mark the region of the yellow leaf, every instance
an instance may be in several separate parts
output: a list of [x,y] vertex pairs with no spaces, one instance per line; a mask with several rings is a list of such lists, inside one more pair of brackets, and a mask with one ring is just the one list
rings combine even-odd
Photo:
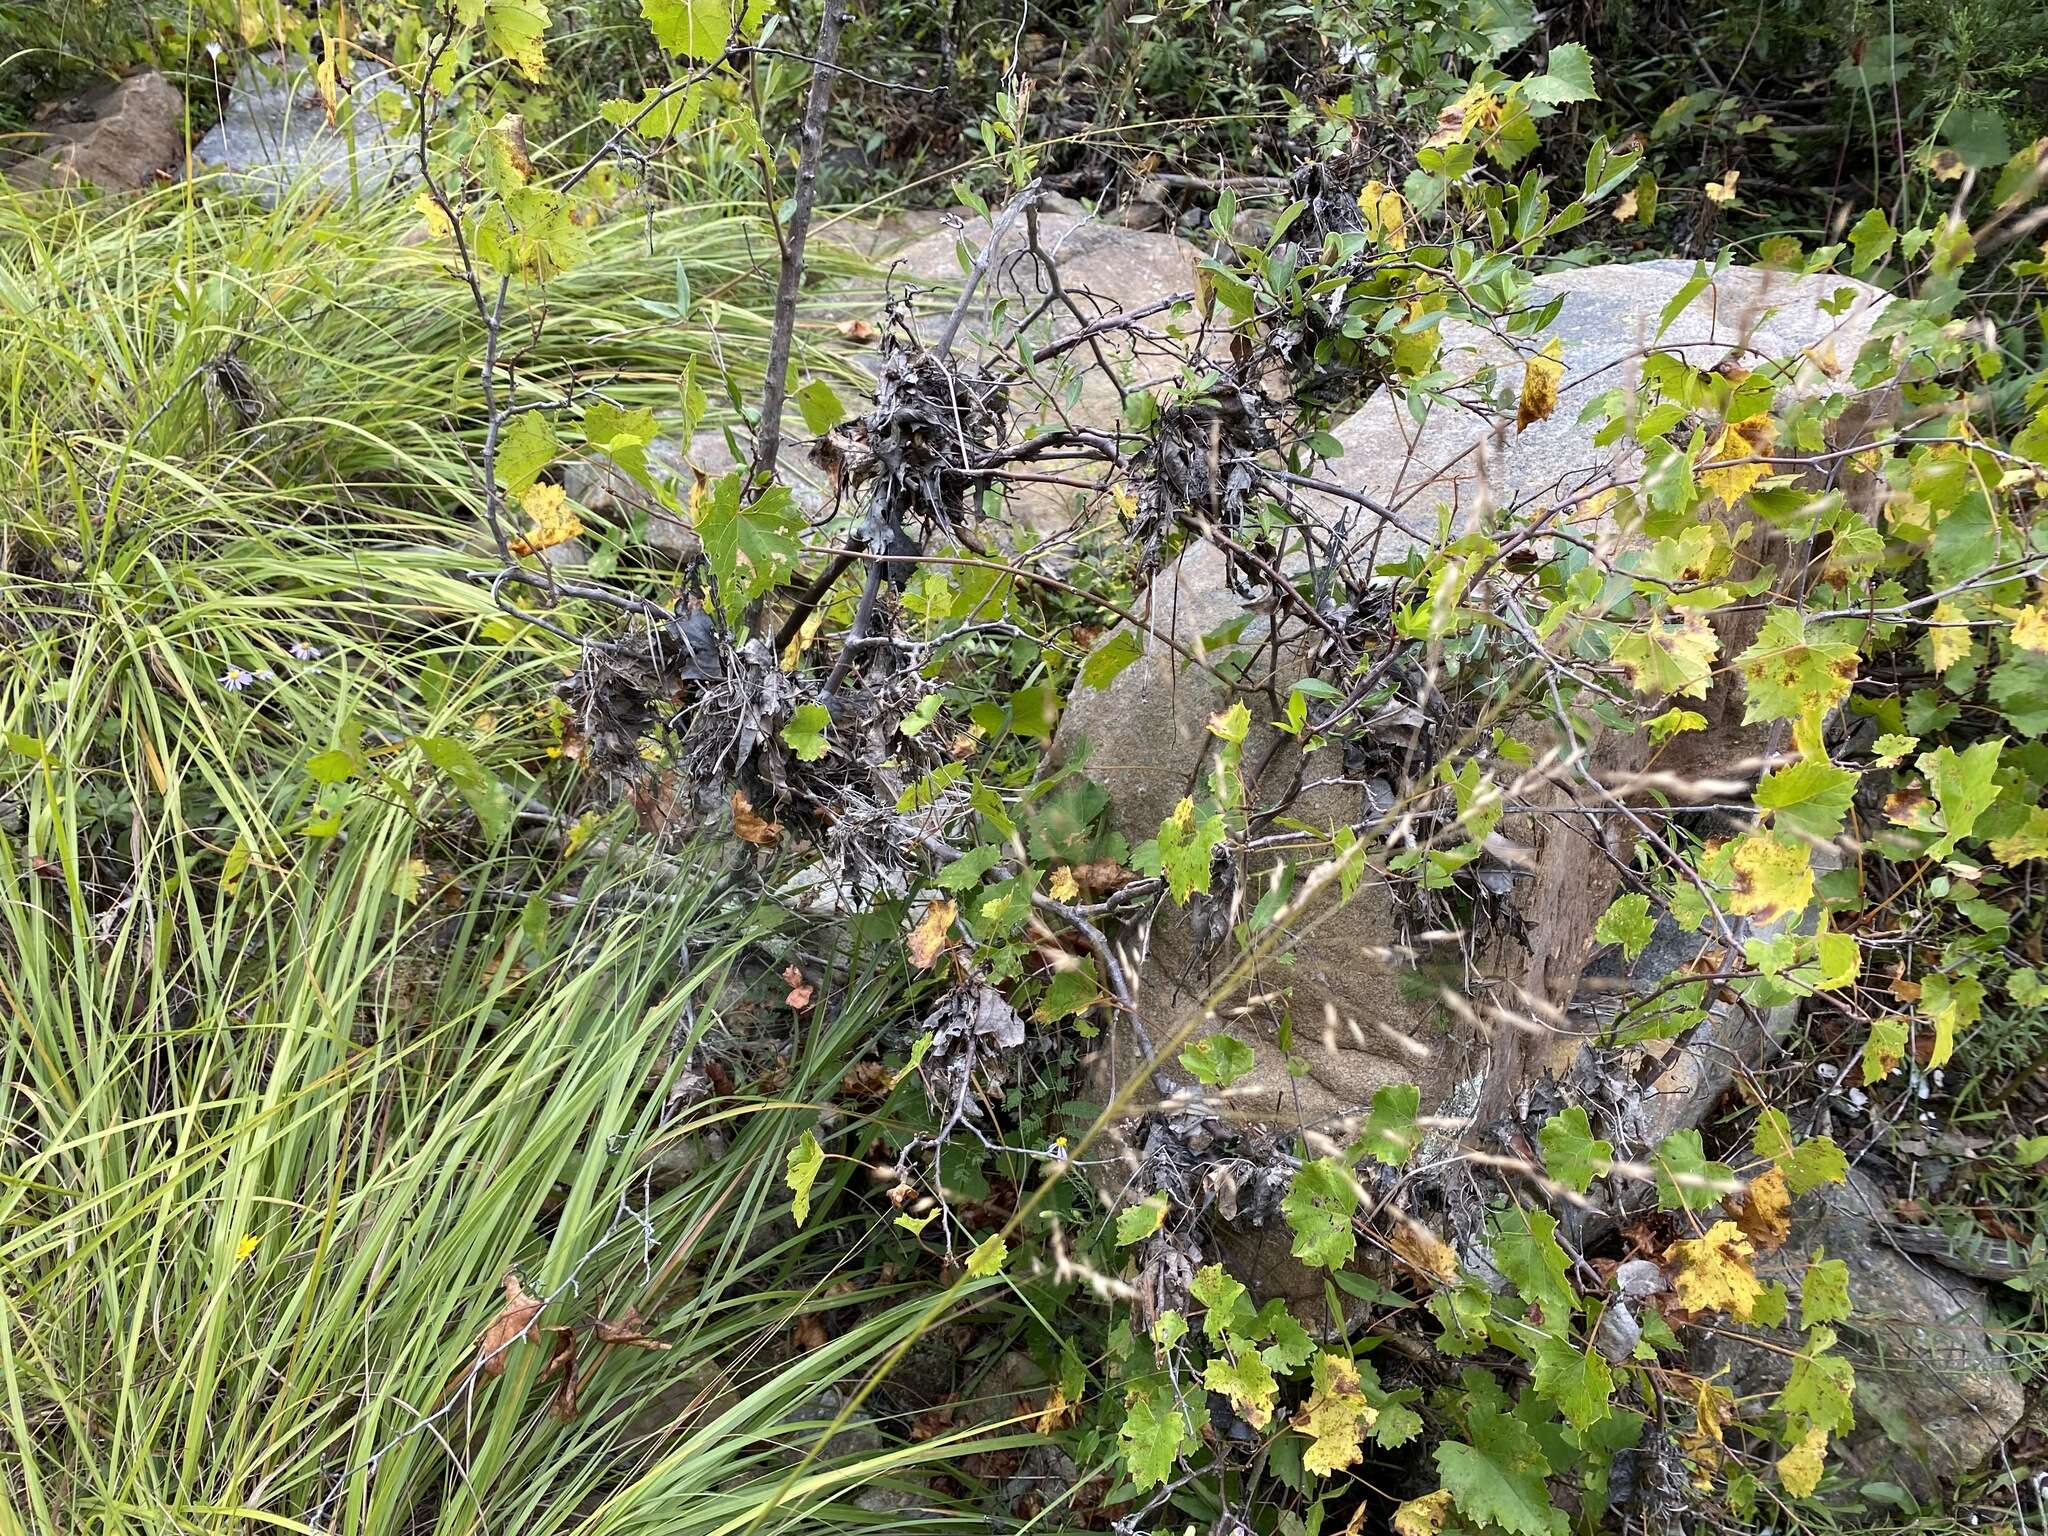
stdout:
[[[1966,615],[1955,603],[1945,601],[1935,604],[1927,634],[1933,667],[1938,672],[1945,671],[1956,662],[1968,656],[1971,644]],[[2018,638],[2016,624],[2014,638]]]
[[1674,1243],[1667,1252],[1667,1260],[1678,1265],[1673,1286],[1681,1306],[1694,1312],[1719,1311],[1747,1320],[1764,1289],[1749,1265],[1756,1249],[1733,1221],[1717,1221],[1702,1238]]
[[1557,407],[1559,385],[1564,371],[1561,359],[1561,342],[1554,337],[1540,353],[1527,358],[1518,402],[1516,426],[1518,434],[1530,425],[1549,419]]
[[1438,1536],[1449,1514],[1453,1496],[1449,1489],[1440,1489],[1433,1493],[1405,1502],[1396,1508],[1392,1517],[1392,1524],[1397,1536]]
[[[1997,611],[2012,620],[2011,641],[2022,649],[2037,652],[2048,652],[2048,609],[2038,603],[2024,608],[1999,607]],[[1942,604],[1935,609],[1938,617],[1942,608],[1950,605]]]
[[1737,915],[1758,917],[1768,921],[1805,909],[1812,896],[1814,882],[1811,864],[1811,849],[1806,843],[1772,835],[1748,834],[1735,843],[1730,860],[1731,886],[1727,909]]
[[1803,1498],[1810,1497],[1819,1484],[1828,1434],[1826,1428],[1817,1426],[1808,1430],[1799,1443],[1776,1462],[1782,1487],[1796,1497]]
[[1679,1449],[1700,1468],[1694,1485],[1704,1487],[1723,1458],[1723,1432],[1733,1415],[1734,1398],[1732,1393],[1705,1380],[1696,1379],[1694,1383],[1694,1427],[1680,1436]]
[[1053,871],[1048,882],[1048,893],[1055,901],[1072,902],[1080,896],[1080,888],[1071,866],[1062,864]]
[[1367,232],[1377,240],[1395,250],[1406,250],[1408,243],[1406,228],[1406,206],[1400,193],[1374,180],[1367,182],[1358,195],[1358,204]]
[[930,969],[946,947],[947,935],[957,916],[957,906],[951,899],[931,901],[908,939],[908,954],[913,967],[919,970]]
[[1303,1457],[1303,1466],[1309,1472],[1326,1475],[1358,1463],[1362,1455],[1362,1437],[1378,1419],[1378,1411],[1363,1395],[1356,1363],[1344,1356],[1322,1352],[1313,1366],[1313,1391],[1301,1413],[1291,1421],[1292,1427],[1312,1440]]
[[2012,865],[2030,860],[2048,859],[2048,808],[2038,807],[2031,808],[2026,821],[2011,835],[1990,839],[1990,851],[2001,864]]
[[1421,1274],[1440,1283],[1449,1284],[1456,1281],[1458,1273],[1457,1257],[1454,1251],[1427,1227],[1410,1218],[1403,1217],[1392,1234],[1390,1244],[1395,1254]]
[[1790,1195],[1783,1170],[1774,1165],[1749,1183],[1733,1213],[1743,1233],[1762,1252],[1774,1251],[1786,1241],[1790,1232]]
[[1638,209],[1638,196],[1633,187],[1618,199],[1610,215],[1614,221],[1620,223],[1627,222],[1636,216]]
[[[1704,491],[1719,498],[1731,508],[1771,472],[1768,462],[1741,463],[1728,461],[1767,460],[1776,427],[1768,416],[1758,416],[1738,423],[1729,423],[1724,426],[1709,456],[1709,464],[1699,472],[1699,481]],[[1714,468],[1714,463],[1724,463],[1728,467]]]
[[1046,1400],[1033,1425],[1035,1432],[1042,1435],[1048,1435],[1066,1427],[1074,1422],[1076,1415],[1075,1405],[1070,1403],[1062,1387],[1056,1384],[1049,1391]]
[[565,543],[585,531],[575,509],[568,501],[561,486],[537,482],[521,494],[520,503],[532,524],[526,534],[512,541],[511,548],[515,554],[525,556]]
[[1721,181],[1707,183],[1704,189],[1707,198],[1717,205],[1725,205],[1733,202],[1737,194],[1736,190],[1741,174],[1740,169],[1729,169],[1724,172]]

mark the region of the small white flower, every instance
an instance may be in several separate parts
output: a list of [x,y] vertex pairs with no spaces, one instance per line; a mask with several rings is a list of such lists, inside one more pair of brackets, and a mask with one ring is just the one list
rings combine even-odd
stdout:
[[231,666],[224,671],[219,680],[222,686],[232,692],[243,692],[258,680],[258,674],[243,668]]
[[321,658],[324,653],[321,647],[307,641],[301,640],[293,642],[288,653],[296,660],[303,662],[310,662]]

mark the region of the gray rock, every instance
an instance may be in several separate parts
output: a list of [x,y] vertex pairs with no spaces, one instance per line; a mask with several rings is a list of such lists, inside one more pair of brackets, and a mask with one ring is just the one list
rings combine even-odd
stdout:
[[[989,347],[1044,306],[1025,334],[1037,345],[1075,333],[1094,320],[1194,292],[1198,250],[1175,235],[1120,228],[1060,200],[1060,207],[1040,210],[1037,222],[1038,246],[1054,262],[1067,303],[1053,298],[1044,269],[1032,253],[1024,220],[1010,227],[970,305],[960,335]],[[1180,371],[1174,334],[1195,329],[1192,315],[1177,319],[1163,307],[1134,331],[1108,335],[1044,369],[1044,408],[1016,422],[1021,436],[1066,426],[1110,432],[1122,423],[1125,392],[1138,383],[1171,379]],[[937,337],[965,276],[961,250],[970,263],[990,239],[991,226],[977,216],[950,223],[903,246],[890,263],[896,282],[925,287],[939,296],[918,322],[927,342]],[[1092,466],[1061,470],[1084,485],[1071,487],[1019,481],[1006,488],[1015,516],[1039,533],[1063,525],[1090,502],[1101,472]]]
[[404,133],[413,104],[395,76],[367,61],[353,61],[346,90],[330,122],[310,62],[272,52],[245,59],[218,123],[197,145],[193,159],[212,172],[215,186],[273,204],[297,189],[328,195],[373,197],[396,181],[410,182],[417,174]]
[[[1430,954],[1387,889],[1367,883],[1347,906],[1321,901],[1217,998],[1242,959],[1234,943],[1206,940],[1235,914],[1165,908],[1150,929],[1139,986],[1142,1021],[1155,1046],[1225,1027],[1252,1048],[1257,1066],[1231,1090],[1226,1117],[1252,1130],[1341,1138],[1382,1083],[1415,1081],[1432,1112],[1491,1055],[1481,1117],[1506,1107],[1498,1093],[1568,1064],[1580,1042],[1570,1030],[1525,1047],[1500,1021],[1475,1030],[1493,1008],[1537,1015],[1570,1002],[1591,952],[1593,919],[1613,895],[1613,862],[1551,818],[1515,813],[1501,824],[1530,949],[1473,956],[1475,969],[1495,982],[1467,999],[1455,951]],[[1347,450],[1329,472],[1342,485],[1395,504],[1409,519],[1435,527],[1438,506],[1461,528],[1496,506],[1570,495],[1608,473],[1632,473],[1624,450],[1599,447],[1577,413],[1592,392],[1632,381],[1665,307],[1692,274],[1690,263],[1649,263],[1564,273],[1541,281],[1566,298],[1551,332],[1562,340],[1566,387],[1555,415],[1519,436],[1443,412],[1418,427],[1388,400],[1374,400],[1335,433]],[[1149,836],[1196,783],[1212,743],[1205,722],[1230,701],[1226,691],[1155,638],[1138,633],[1142,655],[1104,691],[1077,690],[1054,742],[1062,759],[1089,748],[1087,772],[1109,791],[1122,832],[1134,844]],[[1720,276],[1659,342],[1708,367],[1735,353],[1751,361],[1801,359],[1800,391],[1832,391],[1870,331],[1880,294],[1858,283],[1735,270]],[[1251,803],[1274,801],[1299,774],[1309,784],[1292,815],[1324,830],[1365,820],[1370,789],[1331,761],[1300,764],[1291,740],[1270,730],[1303,663],[1302,625],[1293,622],[1259,664],[1271,673],[1240,689],[1254,720],[1243,755]],[[1143,605],[1153,624],[1193,651],[1203,636],[1247,615],[1224,581],[1224,557],[1203,543],[1158,575]],[[1709,764],[1720,773],[1763,744],[1735,735],[1741,704],[1723,698],[1704,710],[1713,724],[1689,767],[1667,751],[1654,766],[1684,773]],[[1137,1035],[1127,1024],[1111,1029],[1093,1065],[1092,1095],[1102,1101],[1139,1066]],[[1448,333],[1446,367],[1467,370],[1477,387],[1512,354],[1469,326]],[[1380,536],[1379,560],[1399,558],[1407,540],[1350,505],[1309,494],[1308,511],[1345,522],[1359,540]],[[1270,860],[1236,873],[1249,902],[1272,874]],[[1267,1294],[1290,1294],[1300,1276],[1268,1265]],[[1839,320],[1819,307],[1838,288],[1854,300]],[[1263,615],[1249,617],[1246,644],[1271,634]],[[1709,1102],[1714,1085],[1703,1074],[1686,1102]],[[1613,528],[1588,524],[1579,531],[1617,546]],[[1517,730],[1541,754],[1547,726]],[[1733,633],[1722,637],[1725,655],[1749,642]],[[1570,793],[1563,780],[1526,796]],[[1503,368],[1502,387],[1511,394],[1521,375]]]
[[179,162],[184,150],[184,101],[180,94],[160,73],[147,71],[98,85],[58,108],[42,129],[48,140],[38,153],[8,169],[8,179],[22,189],[92,187],[105,191],[137,190],[149,185]]
[[[1852,1314],[1838,1327],[1840,1352],[1855,1364],[1855,1427],[1834,1451],[1860,1475],[1907,1485],[1922,1498],[1986,1462],[2020,1421],[2026,1396],[1996,1341],[1989,1294],[1982,1283],[1905,1252],[1885,1239],[1887,1199],[1879,1185],[1853,1170],[1846,1186],[1826,1188],[1799,1203],[1788,1243],[1755,1263],[1760,1278],[1782,1280],[1797,1302],[1807,1261],[1817,1253],[1847,1263]],[[1702,1376],[1727,1368],[1721,1383],[1761,1408],[1782,1384],[1790,1367],[1785,1350],[1798,1342],[1789,1332],[1734,1329],[1702,1340]]]

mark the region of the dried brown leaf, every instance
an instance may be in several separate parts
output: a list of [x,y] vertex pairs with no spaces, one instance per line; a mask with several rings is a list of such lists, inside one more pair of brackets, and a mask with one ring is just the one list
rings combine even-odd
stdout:
[[745,792],[737,789],[732,793],[731,804],[734,832],[742,840],[756,846],[770,848],[779,846],[783,833],[781,823],[759,816]]
[[914,968],[920,970],[930,969],[947,946],[947,935],[957,916],[957,906],[951,899],[931,901],[908,939],[908,956]]
[[529,1332],[545,1303],[529,1294],[515,1273],[508,1272],[503,1280],[505,1299],[501,1311],[485,1328],[478,1342],[478,1365],[486,1376],[497,1376],[504,1372],[509,1347]]

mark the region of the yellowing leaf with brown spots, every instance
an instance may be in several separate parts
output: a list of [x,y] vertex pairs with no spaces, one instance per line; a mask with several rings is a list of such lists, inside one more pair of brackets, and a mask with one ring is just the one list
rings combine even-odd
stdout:
[[1080,894],[1080,887],[1072,868],[1063,864],[1054,869],[1048,881],[1048,894],[1054,901],[1068,902],[1076,900]]
[[932,966],[946,947],[948,933],[957,916],[957,906],[951,899],[931,901],[909,937],[908,952],[911,963],[915,969],[924,970]]
[[1824,1427],[1816,1426],[1808,1430],[1797,1444],[1776,1462],[1781,1484],[1788,1493],[1800,1498],[1810,1497],[1818,1486],[1822,1473],[1828,1433]]
[[1440,1489],[1435,1492],[1405,1502],[1397,1507],[1392,1517],[1392,1524],[1397,1536],[1437,1536],[1442,1530],[1450,1512],[1453,1496],[1449,1489]]
[[1773,834],[1747,834],[1734,843],[1728,859],[1730,890],[1726,908],[1734,914],[1770,921],[1804,909],[1812,898],[1814,885],[1809,844]]
[[1527,358],[1517,408],[1516,429],[1518,433],[1533,424],[1547,420],[1557,409],[1560,383],[1564,372],[1561,356],[1561,342],[1554,337],[1540,353]]
[[1674,1290],[1681,1306],[1693,1312],[1720,1311],[1747,1320],[1764,1289],[1750,1265],[1756,1249],[1733,1221],[1719,1221],[1700,1239],[1676,1242],[1667,1251],[1667,1262],[1675,1263]]
[[1965,614],[1956,604],[1944,601],[1936,604],[1931,615],[1927,635],[1932,662],[1936,671],[1944,671],[1969,654],[1971,641]]
[[1703,490],[1710,495],[1717,496],[1731,508],[1771,472],[1768,462],[1728,462],[1753,459],[1766,460],[1776,430],[1769,416],[1757,416],[1744,421],[1725,425],[1698,477]]
[[[2014,645],[2026,650],[2037,652],[2048,652],[2048,608],[2039,602],[2023,608],[1999,607],[1998,612],[2012,621],[2010,637]],[[1938,617],[1941,608],[1949,605],[1937,605],[1936,613]]]
[[1378,1419],[1378,1411],[1363,1395],[1356,1363],[1340,1354],[1320,1353],[1313,1365],[1313,1391],[1301,1413],[1291,1421],[1292,1427],[1312,1440],[1303,1457],[1303,1467],[1310,1472],[1326,1475],[1356,1464],[1362,1457],[1361,1439]]
[[514,554],[525,556],[565,543],[583,533],[584,529],[574,507],[568,504],[562,486],[535,482],[520,495],[520,504],[531,522],[527,534],[510,541]]
[[1782,1168],[1774,1165],[1751,1181],[1738,1201],[1729,1202],[1735,1219],[1745,1236],[1762,1252],[1774,1251],[1786,1241],[1790,1232],[1790,1195]]

